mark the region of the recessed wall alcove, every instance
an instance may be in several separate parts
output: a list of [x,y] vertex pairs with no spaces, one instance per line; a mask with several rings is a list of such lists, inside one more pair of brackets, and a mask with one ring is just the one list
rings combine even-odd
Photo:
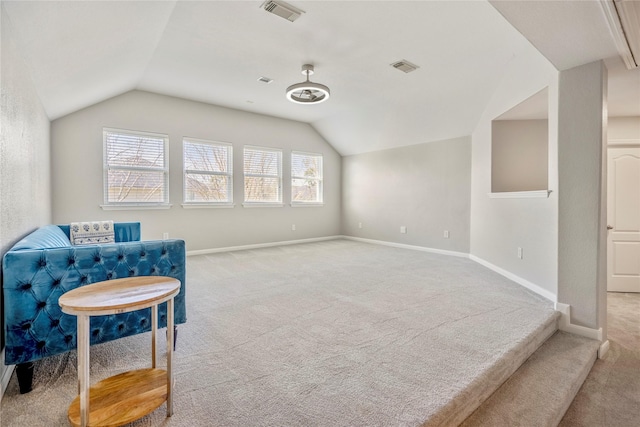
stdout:
[[531,96],[499,116],[492,120],[491,183],[491,197],[548,197],[548,87]]

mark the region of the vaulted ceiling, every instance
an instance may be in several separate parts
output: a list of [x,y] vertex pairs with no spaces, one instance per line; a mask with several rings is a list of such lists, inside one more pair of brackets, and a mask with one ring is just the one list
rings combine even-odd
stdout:
[[[61,1],[27,2],[2,0],[2,7],[9,19],[11,33],[23,56],[46,112],[52,120],[130,90],[138,89],[311,123],[341,154],[345,155],[471,134],[510,60],[534,45],[560,70],[606,57],[610,70],[610,111],[617,115],[640,115],[640,70],[627,71],[620,59],[598,2],[496,2],[495,6],[485,1],[289,1],[305,12],[295,23],[266,12],[259,1]],[[331,87],[331,99],[320,105],[296,105],[284,97],[286,86],[305,80],[299,69],[305,62],[316,65],[312,80]],[[418,65],[419,70],[406,74],[389,66],[402,58]],[[262,75],[274,80],[268,85],[257,80]]]

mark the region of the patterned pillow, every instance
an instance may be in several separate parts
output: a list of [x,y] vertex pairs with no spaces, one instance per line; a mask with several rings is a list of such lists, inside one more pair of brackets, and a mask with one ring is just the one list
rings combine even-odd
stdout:
[[114,229],[112,220],[107,221],[75,222],[70,224],[70,240],[72,245],[85,245],[96,244],[115,243],[115,238]]

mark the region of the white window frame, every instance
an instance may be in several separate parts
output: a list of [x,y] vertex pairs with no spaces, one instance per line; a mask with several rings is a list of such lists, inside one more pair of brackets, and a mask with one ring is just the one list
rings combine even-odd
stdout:
[[[169,135],[163,134],[105,127],[103,130],[103,196],[104,204],[100,206],[105,210],[114,209],[166,209],[172,207],[169,203]],[[162,202],[110,202],[108,199],[108,174],[110,170],[143,171],[163,172],[163,189],[164,197]],[[163,167],[126,166],[111,166],[108,164],[107,147],[107,134],[114,133],[144,138],[149,137],[163,140]]]
[[[283,150],[276,148],[260,146],[245,145],[243,148],[243,207],[284,207],[283,200],[283,169],[282,165],[283,161]],[[245,181],[247,177],[264,177],[273,178],[275,175],[252,174],[248,174],[244,167],[246,149],[252,150],[270,152],[274,152],[278,154],[278,201],[275,202],[271,201],[266,201],[262,202],[258,201],[246,201]]]
[[[310,206],[324,206],[323,197],[324,197],[323,190],[323,175],[324,161],[323,154],[298,151],[292,151],[291,154],[291,207]],[[294,179],[306,179],[304,180],[312,179],[318,181],[319,191],[319,200],[313,201],[295,201],[293,198],[293,185]],[[293,165],[293,159],[294,155],[312,157],[320,157],[320,169],[318,178],[312,178],[301,176],[294,176]]]
[[[201,207],[234,207],[233,198],[233,144],[225,142],[214,141],[188,137],[184,137],[182,147],[183,175],[183,202],[182,206],[186,208]],[[228,148],[227,156],[227,160],[229,167],[229,172],[224,172],[207,171],[191,169],[186,169],[185,163],[184,150],[185,143],[191,143],[223,147]],[[190,201],[186,200],[187,189],[186,188],[187,182],[186,175],[188,174],[215,175],[228,177],[228,185],[227,192],[229,200],[224,202],[208,201]]]

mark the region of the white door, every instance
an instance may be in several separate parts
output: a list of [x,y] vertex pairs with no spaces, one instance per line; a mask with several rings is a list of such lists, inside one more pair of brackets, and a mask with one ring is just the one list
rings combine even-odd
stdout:
[[608,291],[627,292],[640,292],[640,147],[615,147],[608,149],[608,199],[607,203],[608,229],[608,251],[607,255],[608,263],[608,280],[607,285]]

